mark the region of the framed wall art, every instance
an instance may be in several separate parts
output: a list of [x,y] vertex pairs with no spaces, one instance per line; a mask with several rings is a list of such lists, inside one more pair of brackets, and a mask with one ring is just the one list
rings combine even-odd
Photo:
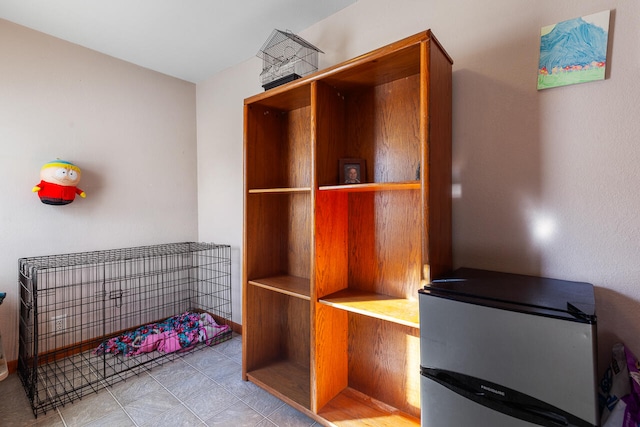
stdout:
[[600,12],[542,27],[541,31],[540,52],[538,71],[538,90],[605,79],[610,10]]
[[366,174],[366,165],[364,159],[354,158],[345,158],[339,160],[339,179],[340,184],[359,184],[365,182]]

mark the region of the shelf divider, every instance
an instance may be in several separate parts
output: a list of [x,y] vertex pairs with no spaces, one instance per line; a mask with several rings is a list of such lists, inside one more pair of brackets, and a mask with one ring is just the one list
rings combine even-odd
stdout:
[[249,284],[295,297],[310,300],[310,281],[311,280],[299,277],[287,275],[282,275],[278,276],[268,277],[253,280],[249,280]]
[[334,191],[355,192],[378,191],[408,190],[420,189],[420,181],[407,181],[405,182],[379,183],[347,184],[341,185],[331,185],[318,187],[320,191]]
[[311,191],[311,187],[283,187],[281,188],[274,188],[254,189],[250,189],[247,191],[251,194],[265,194],[272,193],[276,194],[285,193],[302,193]]
[[345,289],[319,299],[320,303],[328,305],[335,308],[404,325],[415,328],[419,328],[419,320],[418,301],[395,297],[387,295],[376,293],[352,289]]

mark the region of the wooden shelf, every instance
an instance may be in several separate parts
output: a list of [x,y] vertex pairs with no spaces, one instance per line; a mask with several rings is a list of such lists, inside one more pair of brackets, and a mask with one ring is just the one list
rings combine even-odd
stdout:
[[343,427],[367,426],[378,427],[415,427],[420,426],[420,419],[413,417],[383,403],[369,397],[351,388],[347,388],[321,409],[318,414],[331,423],[336,426]]
[[281,399],[293,401],[308,410],[310,407],[310,374],[309,369],[289,361],[280,361],[247,373],[248,378],[254,383]]
[[[376,191],[410,190],[417,190],[421,187],[419,181],[405,181],[407,182],[387,183],[371,183],[355,184],[335,185],[323,186],[319,187],[319,191],[334,191],[353,192]],[[275,188],[251,189],[247,192],[251,194],[267,194],[300,193],[311,192],[311,187],[298,187],[296,188]]]
[[276,188],[254,189],[250,189],[249,192],[251,194],[267,194],[271,193],[275,194],[290,193],[302,193],[311,191],[311,187],[298,187],[296,188]]
[[287,85],[283,85],[255,95],[245,100],[245,104],[257,104],[265,107],[274,108],[280,110],[292,110],[302,108],[310,105],[311,100],[310,87],[309,81],[296,80]]
[[417,190],[421,188],[419,181],[405,181],[407,182],[389,183],[373,183],[353,184],[322,186],[318,189],[321,191],[338,191],[353,192],[376,191],[408,190]]
[[[451,117],[452,61],[428,30],[244,100],[244,174],[243,285],[243,376],[326,426],[420,426],[420,414],[419,330],[418,290],[421,281],[451,270]],[[362,184],[340,184],[340,159],[363,159]]]
[[310,300],[310,280],[294,276],[282,275],[283,276],[278,276],[262,278],[261,279],[249,280],[249,284],[292,296],[297,298],[301,298],[306,300]]
[[319,299],[321,303],[340,309],[359,314],[415,328],[419,328],[419,320],[418,301],[394,297],[382,294],[349,289],[346,289]]

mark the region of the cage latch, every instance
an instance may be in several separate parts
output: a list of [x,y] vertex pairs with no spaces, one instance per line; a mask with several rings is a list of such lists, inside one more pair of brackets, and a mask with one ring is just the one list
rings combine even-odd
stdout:
[[122,298],[124,294],[124,290],[118,289],[120,290],[113,290],[109,292],[109,299],[112,300],[119,300],[115,302],[115,307],[120,307],[122,303]]

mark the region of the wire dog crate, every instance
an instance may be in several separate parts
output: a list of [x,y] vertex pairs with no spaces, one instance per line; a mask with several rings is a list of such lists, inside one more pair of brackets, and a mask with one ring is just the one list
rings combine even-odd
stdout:
[[207,243],[184,242],[180,243],[19,259],[19,282],[21,293],[18,372],[35,416],[76,400],[83,396],[179,357],[186,352],[209,345],[213,345],[231,338],[231,297],[230,246]]

